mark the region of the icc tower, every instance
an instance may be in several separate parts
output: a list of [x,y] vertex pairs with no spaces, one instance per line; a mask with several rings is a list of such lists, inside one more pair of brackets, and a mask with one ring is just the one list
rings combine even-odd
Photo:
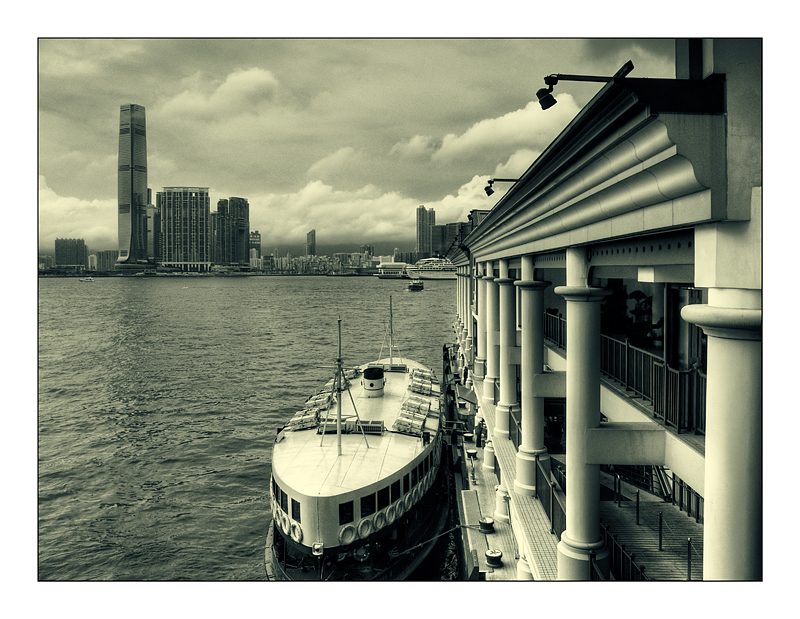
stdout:
[[119,149],[118,164],[118,229],[119,255],[117,261],[117,268],[146,263],[148,258],[147,237],[147,208],[148,200],[146,132],[145,107],[134,104],[125,104],[120,107]]

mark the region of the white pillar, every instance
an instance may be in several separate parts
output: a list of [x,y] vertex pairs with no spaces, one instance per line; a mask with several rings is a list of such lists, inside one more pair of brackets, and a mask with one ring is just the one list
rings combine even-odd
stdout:
[[522,256],[522,267],[521,280],[516,282],[521,294],[521,322],[522,326],[521,349],[521,405],[522,439],[516,457],[516,478],[514,482],[514,490],[519,494],[530,496],[536,495],[536,461],[537,455],[545,469],[549,469],[549,455],[544,444],[544,398],[536,396],[531,387],[535,376],[544,372],[544,342],[543,323],[544,291],[551,283],[544,281],[533,281],[533,256]]
[[595,550],[598,564],[606,566],[608,553],[600,533],[599,512],[600,474],[598,464],[587,464],[587,430],[599,427],[600,409],[600,300],[610,292],[604,289],[581,286],[560,286],[555,289],[556,294],[563,295],[567,301],[566,416],[566,528],[558,545],[558,580],[590,580],[590,551]]
[[761,290],[711,289],[708,305],[690,305],[681,309],[681,316],[686,321],[700,326],[708,336],[707,357],[703,576],[703,580],[761,580],[763,562],[762,463],[762,370],[761,331],[762,327]]
[[486,322],[487,305],[486,301],[487,295],[487,285],[486,280],[482,278],[486,271],[485,262],[478,267],[478,272],[476,276],[477,283],[478,307],[477,316],[478,314],[477,329],[478,343],[475,360],[474,370],[476,378],[484,379],[486,372],[486,349],[487,345]]
[[509,278],[508,259],[500,259],[499,264],[499,277],[494,282],[498,289],[498,307],[499,349],[498,358],[499,364],[500,398],[496,408],[494,433],[507,439],[509,434],[510,418],[512,414],[517,414],[519,410],[516,394],[516,386],[515,369],[511,353],[516,346],[516,309],[514,280]]
[[483,399],[494,404],[494,394],[495,382],[499,377],[499,302],[498,285],[494,283],[493,266],[491,261],[488,265],[488,272],[484,279],[486,283],[486,372],[483,383]]

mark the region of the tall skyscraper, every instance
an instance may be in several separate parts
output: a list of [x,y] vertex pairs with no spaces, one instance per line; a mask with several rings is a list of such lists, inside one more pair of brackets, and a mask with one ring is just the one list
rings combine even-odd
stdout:
[[316,234],[315,229],[313,229],[307,233],[307,240],[304,246],[305,250],[305,255],[310,256],[316,256]]
[[419,258],[431,257],[432,248],[432,239],[431,237],[432,227],[435,223],[435,212],[433,208],[427,209],[421,204],[416,211],[416,251]]
[[147,233],[147,161],[145,107],[134,104],[125,104],[120,107],[119,147],[118,162],[118,233],[119,253],[117,265],[123,268],[147,262],[148,256]]
[[168,267],[174,267],[186,272],[204,272],[210,270],[211,263],[210,222],[210,207],[208,187],[164,187],[164,191],[157,193],[157,202],[161,223],[161,265]]

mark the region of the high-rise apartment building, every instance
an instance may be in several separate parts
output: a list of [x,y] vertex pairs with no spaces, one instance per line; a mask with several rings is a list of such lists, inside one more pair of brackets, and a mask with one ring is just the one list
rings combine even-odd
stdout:
[[115,270],[115,264],[119,254],[118,250],[103,250],[97,252],[97,271],[111,271]]
[[86,268],[88,264],[88,257],[84,239],[55,239],[55,265],[60,266],[69,266]]
[[313,229],[307,233],[307,240],[304,246],[306,256],[312,256],[316,255],[316,234],[315,229]]
[[228,199],[222,199],[218,201],[216,212],[211,214],[211,260],[214,264],[230,266],[234,265],[245,266],[249,264],[250,235],[249,226],[249,204],[246,198],[232,197]]
[[416,211],[416,252],[419,259],[431,256],[432,248],[432,240],[431,235],[432,231],[432,227],[435,223],[435,212],[433,208],[427,209],[421,204]]
[[167,267],[174,267],[186,272],[207,272],[211,265],[210,220],[210,201],[207,187],[164,187],[164,191],[157,193],[156,202],[161,222],[161,265]]
[[120,107],[118,170],[118,239],[119,247],[118,266],[123,268],[147,263],[148,256],[147,235],[147,215],[146,208],[148,204],[146,130],[145,107],[134,104],[125,104]]
[[257,252],[257,257],[260,258],[262,257],[261,241],[261,236],[259,230],[251,230],[249,236],[249,249],[251,250],[255,249]]

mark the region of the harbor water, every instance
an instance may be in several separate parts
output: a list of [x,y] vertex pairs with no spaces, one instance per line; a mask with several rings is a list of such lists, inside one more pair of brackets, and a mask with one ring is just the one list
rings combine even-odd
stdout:
[[452,339],[455,280],[426,281],[424,292],[407,292],[407,282],[366,277],[183,277],[99,278],[92,284],[69,278],[40,278],[38,289],[38,574],[39,580],[200,580],[264,580],[264,547],[270,515],[269,486],[271,448],[276,432],[308,395],[333,375],[337,352],[337,318],[342,318],[343,362],[353,366],[378,357],[388,321],[391,294],[395,339],[400,353],[432,366],[440,375],[442,345]]

